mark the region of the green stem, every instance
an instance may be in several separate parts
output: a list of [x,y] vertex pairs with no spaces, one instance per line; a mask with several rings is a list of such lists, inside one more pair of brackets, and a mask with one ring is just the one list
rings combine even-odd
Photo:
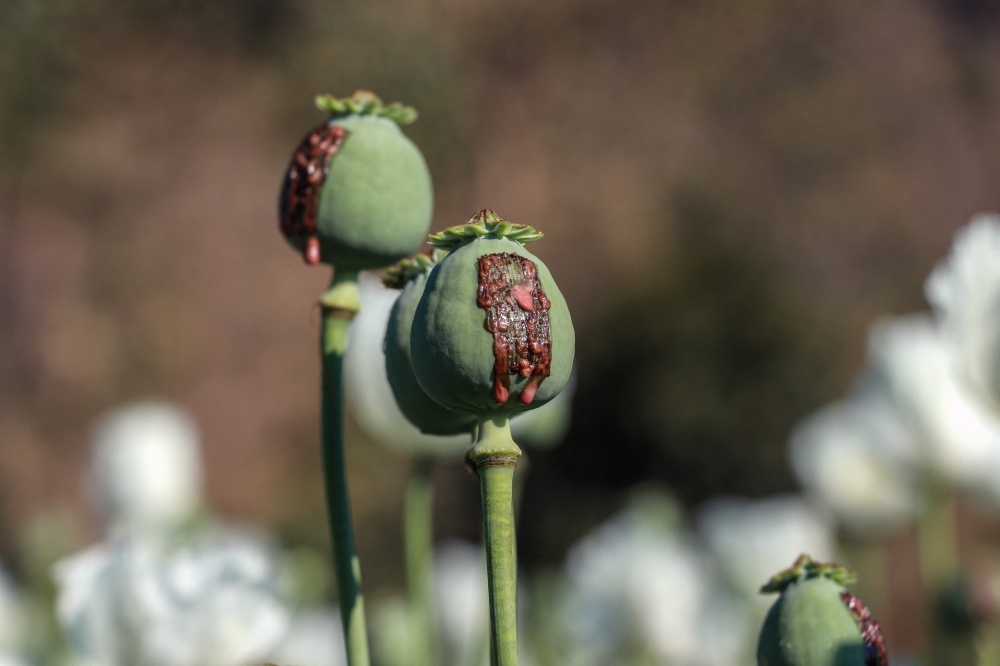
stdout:
[[958,570],[958,559],[954,519],[955,509],[954,495],[944,482],[937,480],[930,480],[925,483],[924,495],[918,522],[918,540],[920,571],[923,585],[927,591],[934,593],[952,581]]
[[322,360],[322,439],[323,467],[342,619],[349,666],[369,666],[369,653],[365,620],[359,561],[356,551],[349,499],[344,451],[343,406],[343,361],[347,346],[347,337],[351,319],[360,308],[356,279],[357,273],[338,272],[334,277],[331,287],[320,299],[323,315],[321,346]]
[[957,630],[947,622],[944,614],[937,610],[948,592],[949,587],[959,582],[959,561],[955,521],[955,497],[948,485],[940,479],[931,478],[925,481],[923,501],[918,521],[917,532],[921,580],[931,611],[928,623],[928,631],[923,662],[928,666],[973,666],[975,662],[975,631]]
[[435,461],[431,458],[425,457],[414,460],[406,490],[404,526],[408,592],[411,626],[410,665],[415,666],[432,666],[438,663],[437,627],[434,591],[433,560],[433,492],[432,475]]
[[517,666],[517,604],[516,551],[513,506],[513,475],[520,450],[511,438],[508,418],[502,415],[480,421],[477,442],[468,457],[475,464],[480,480],[483,500],[484,534],[487,558],[491,630],[491,666]]

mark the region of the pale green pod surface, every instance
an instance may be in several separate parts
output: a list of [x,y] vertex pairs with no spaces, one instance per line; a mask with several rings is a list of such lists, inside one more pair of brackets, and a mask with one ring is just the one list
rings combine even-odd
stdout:
[[[411,355],[414,372],[420,385],[430,397],[445,407],[479,416],[508,415],[543,405],[560,393],[570,378],[575,350],[575,335],[568,307],[547,267],[514,238],[532,240],[540,235],[529,227],[511,225],[490,211],[483,211],[464,227],[457,227],[431,238],[434,243],[450,233],[458,244],[431,272],[416,310],[411,331]],[[506,400],[496,400],[494,336],[486,327],[486,310],[480,306],[480,257],[504,255],[526,259],[534,265],[539,286],[550,304],[547,310],[551,356],[548,375],[537,384],[539,376],[503,373],[509,395]],[[532,399],[524,391],[532,382],[537,388]]]
[[569,430],[572,419],[572,403],[575,383],[572,377],[567,385],[559,395],[540,408],[519,414],[510,420],[511,434],[514,440],[519,446],[536,451],[549,450],[563,441]]
[[416,378],[411,364],[410,337],[414,314],[426,285],[427,271],[420,271],[406,282],[390,313],[385,340],[385,362],[388,379],[398,406],[407,419],[424,433],[435,435],[451,435],[463,433],[471,433],[476,424],[476,419],[473,415],[448,409],[431,399],[421,387]]
[[793,568],[777,576],[763,588],[765,592],[780,591],[780,596],[768,613],[760,635],[757,652],[757,666],[888,666],[888,660],[878,623],[872,619],[867,608],[838,581],[851,580],[853,576],[840,566],[815,563],[804,555]]
[[358,93],[347,101],[322,96],[316,103],[331,114],[331,120],[311,131],[296,150],[284,182],[280,203],[281,227],[288,241],[305,256],[307,263],[325,262],[343,270],[358,270],[384,267],[416,251],[425,239],[432,218],[433,196],[431,177],[422,153],[403,133],[398,124],[412,121],[416,112],[395,105],[383,107],[380,100],[369,93]]

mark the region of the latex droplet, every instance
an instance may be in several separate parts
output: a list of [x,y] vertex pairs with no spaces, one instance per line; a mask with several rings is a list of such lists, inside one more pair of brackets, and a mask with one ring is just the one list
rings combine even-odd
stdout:
[[519,401],[524,405],[529,405],[532,403],[542,379],[539,375],[534,375],[526,384],[519,397]]
[[494,383],[493,398],[496,403],[502,405],[506,403],[509,398],[509,375],[502,375],[495,378]]
[[531,286],[528,284],[521,284],[511,287],[510,292],[516,301],[518,305],[522,310],[530,312],[534,310],[534,302],[531,290]]
[[320,259],[320,244],[318,239],[314,236],[308,238],[304,253],[305,262],[309,265],[315,265],[319,263]]

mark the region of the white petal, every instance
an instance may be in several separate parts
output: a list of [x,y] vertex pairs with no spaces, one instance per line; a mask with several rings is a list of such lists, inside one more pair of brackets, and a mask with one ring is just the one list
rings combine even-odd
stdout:
[[855,398],[826,407],[796,427],[790,438],[789,450],[792,467],[799,481],[817,501],[826,507],[847,527],[854,530],[878,530],[901,525],[914,518],[917,500],[913,476],[909,468],[887,453],[901,449],[900,438],[909,436],[899,418],[887,404]]
[[200,504],[202,476],[199,435],[193,419],[185,412],[170,404],[159,402],[141,402],[118,409],[103,418],[95,430],[91,483],[91,490],[109,525],[133,531],[153,532],[179,524],[191,517]]
[[799,555],[805,553],[822,562],[835,559],[834,537],[830,523],[798,496],[782,496],[756,501],[728,498],[712,500],[701,511],[698,522],[698,530],[729,580],[736,588],[749,597],[763,599],[762,603],[771,601],[757,594],[760,587],[774,574],[789,567]]
[[991,401],[994,407],[1000,406],[1000,216],[993,214],[979,214],[956,234],[951,254],[937,265],[925,284],[925,293],[940,320],[948,338],[957,351],[957,361],[963,381]]
[[375,276],[362,272],[359,283],[362,308],[351,324],[349,345],[345,360],[344,378],[347,401],[353,415],[368,436],[387,447],[410,453],[425,453],[458,456],[471,446],[471,438],[467,435],[444,437],[424,434],[407,420],[398,407],[386,374],[384,344],[390,312],[399,292],[385,288]]

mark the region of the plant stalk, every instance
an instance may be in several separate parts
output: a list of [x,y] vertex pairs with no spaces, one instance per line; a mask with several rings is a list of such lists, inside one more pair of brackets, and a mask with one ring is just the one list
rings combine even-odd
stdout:
[[470,450],[469,459],[476,467],[482,490],[484,522],[484,538],[486,547],[491,629],[490,636],[491,666],[517,666],[517,596],[515,531],[513,507],[513,477],[517,459],[522,453],[511,437],[507,416],[497,416],[480,421],[477,444]]
[[343,397],[343,360],[347,347],[349,326],[353,317],[360,309],[356,272],[337,272],[334,276],[330,289],[320,297],[323,319],[321,340],[322,368],[322,459],[340,605],[347,655],[348,666],[369,666],[370,661],[361,584],[360,565],[356,550],[349,498],[344,450]]
[[955,519],[956,505],[954,493],[943,480],[935,478],[925,479],[923,500],[918,520],[917,533],[921,579],[922,584],[929,601],[930,613],[923,662],[927,666],[974,666],[976,662],[976,633],[973,627],[953,627],[941,609],[950,588],[959,583],[959,559]]
[[433,561],[433,488],[432,479],[434,460],[428,457],[420,457],[413,461],[405,496],[404,531],[411,638],[409,663],[413,666],[434,666],[439,663],[438,650]]
[[928,591],[935,592],[953,580],[958,571],[958,559],[955,520],[955,502],[954,495],[944,482],[936,479],[930,479],[925,484],[924,495],[917,525],[920,571],[923,585]]

